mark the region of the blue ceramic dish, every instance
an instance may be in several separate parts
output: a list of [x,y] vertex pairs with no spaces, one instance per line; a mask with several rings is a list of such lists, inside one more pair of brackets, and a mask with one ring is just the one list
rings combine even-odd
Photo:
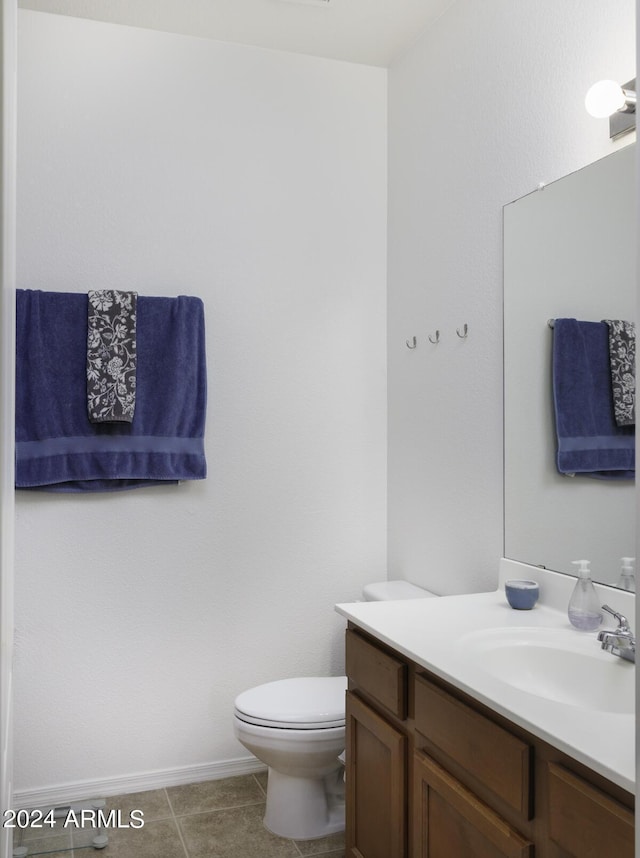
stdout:
[[539,587],[537,582],[530,580],[514,579],[505,582],[505,592],[508,603],[512,608],[520,610],[528,610],[533,608],[537,601],[539,596]]

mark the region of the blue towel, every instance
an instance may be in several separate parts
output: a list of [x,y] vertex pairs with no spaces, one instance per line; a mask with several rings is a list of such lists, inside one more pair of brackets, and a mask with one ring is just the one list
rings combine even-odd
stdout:
[[618,427],[615,422],[609,355],[608,326],[603,322],[588,322],[560,318],[555,320],[553,338],[553,384],[557,441],[557,467],[561,474],[580,474],[602,479],[633,479],[635,475],[635,427]]
[[86,351],[87,343],[87,294],[17,290],[16,431],[16,487],[68,492],[114,491],[205,478],[204,432],[206,405],[206,376],[204,311],[201,299],[182,296],[176,298],[138,297],[137,339],[138,350],[136,411],[132,423],[91,423],[87,411]]

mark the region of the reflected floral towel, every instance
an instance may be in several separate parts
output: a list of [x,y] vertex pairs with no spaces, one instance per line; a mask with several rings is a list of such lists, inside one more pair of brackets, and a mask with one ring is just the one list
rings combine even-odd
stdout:
[[609,327],[609,348],[615,421],[618,426],[628,426],[635,425],[635,327],[633,322],[621,320],[604,320]]
[[88,291],[87,378],[87,403],[89,418],[93,423],[132,422],[134,415],[136,399],[136,325],[137,293],[112,290]]

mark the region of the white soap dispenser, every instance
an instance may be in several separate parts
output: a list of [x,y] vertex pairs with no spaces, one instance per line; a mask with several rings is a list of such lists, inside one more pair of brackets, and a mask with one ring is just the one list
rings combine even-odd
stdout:
[[633,564],[635,561],[635,557],[624,557],[620,559],[622,563],[620,579],[617,585],[622,589],[635,592],[635,578]]
[[593,631],[598,628],[602,620],[602,614],[600,608],[600,603],[591,578],[588,559],[571,562],[578,567],[578,579],[568,604],[568,617],[573,626],[582,631]]

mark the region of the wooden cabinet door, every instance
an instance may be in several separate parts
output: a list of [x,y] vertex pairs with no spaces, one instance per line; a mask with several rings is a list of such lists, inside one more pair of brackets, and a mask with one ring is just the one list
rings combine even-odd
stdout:
[[347,782],[346,787],[346,854],[352,858],[406,858],[406,819],[407,813],[406,790],[407,764],[406,737],[352,693],[348,691],[346,705]]
[[432,759],[423,753],[415,752],[414,760],[413,806],[412,810],[413,858],[534,858],[534,848],[532,843],[521,835],[504,820]]

